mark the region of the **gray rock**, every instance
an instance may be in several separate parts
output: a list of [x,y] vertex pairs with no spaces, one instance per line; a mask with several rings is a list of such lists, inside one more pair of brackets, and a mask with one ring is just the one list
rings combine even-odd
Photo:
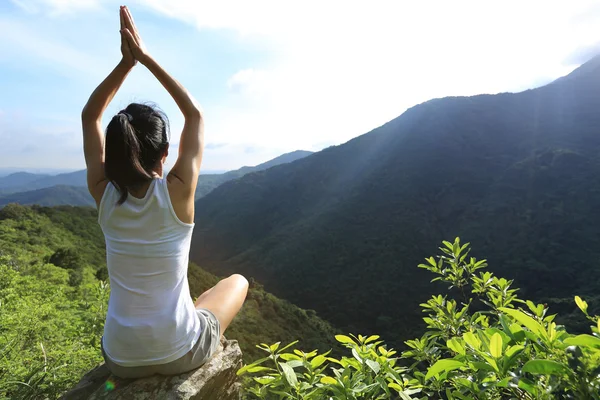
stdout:
[[104,363],[87,373],[75,387],[60,398],[64,400],[86,399],[135,400],[159,399],[172,400],[178,399],[193,400],[239,400],[241,396],[241,385],[235,373],[242,366],[242,354],[236,340],[222,340],[221,349],[203,366],[191,372],[175,376],[155,376],[139,379],[123,379],[113,376]]

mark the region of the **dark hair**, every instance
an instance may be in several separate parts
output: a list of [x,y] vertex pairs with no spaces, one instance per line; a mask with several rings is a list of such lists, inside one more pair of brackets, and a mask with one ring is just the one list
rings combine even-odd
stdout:
[[118,205],[122,204],[127,198],[129,191],[136,188],[153,179],[152,171],[157,165],[167,149],[169,137],[169,126],[167,116],[155,106],[132,103],[113,117],[106,129],[105,158],[105,176],[116,187],[120,194]]

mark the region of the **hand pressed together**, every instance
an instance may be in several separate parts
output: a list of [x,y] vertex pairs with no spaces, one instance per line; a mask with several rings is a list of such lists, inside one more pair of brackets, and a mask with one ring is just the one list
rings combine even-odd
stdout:
[[[130,12],[126,6],[121,6],[120,10],[121,24],[122,50],[124,45],[126,45],[134,59],[144,64],[149,57],[148,52],[143,42],[135,25]],[[124,58],[125,60],[125,53]]]
[[[121,47],[122,59],[125,64],[129,67],[133,67],[137,62],[136,58],[135,58],[127,40],[125,36],[121,34]],[[124,6],[121,6],[120,11],[120,30],[121,32],[126,28],[125,19]]]

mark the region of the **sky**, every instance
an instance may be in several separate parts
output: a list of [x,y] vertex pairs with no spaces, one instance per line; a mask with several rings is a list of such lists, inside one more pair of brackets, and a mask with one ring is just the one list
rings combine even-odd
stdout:
[[[130,0],[128,4],[148,50],[202,105],[205,115],[205,144],[203,170],[226,170],[257,164],[292,150],[317,150],[343,143],[400,115],[405,109],[432,98],[483,93],[516,92],[542,85],[568,73],[600,51],[600,4],[594,1],[458,1],[379,1],[195,0]],[[0,0],[0,168],[84,169],[79,113],[92,91],[120,60],[119,3],[111,0]],[[107,110],[104,123],[131,101],[150,101],[160,106],[171,119],[173,147],[178,145],[183,119],[173,100],[145,68],[138,63]]]

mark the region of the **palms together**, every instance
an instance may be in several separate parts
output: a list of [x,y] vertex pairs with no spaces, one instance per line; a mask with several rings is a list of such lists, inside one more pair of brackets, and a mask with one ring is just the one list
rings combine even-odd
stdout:
[[120,29],[123,56],[127,61],[132,60],[132,66],[137,61],[143,62],[148,57],[148,53],[136,27],[130,12],[126,6],[122,6],[120,9],[121,31]]
[[137,62],[133,54],[128,42],[126,38],[122,33],[123,29],[126,27],[125,23],[124,8],[125,7],[121,6],[120,11],[120,21],[121,43],[121,51],[123,59],[127,65],[133,67]]

